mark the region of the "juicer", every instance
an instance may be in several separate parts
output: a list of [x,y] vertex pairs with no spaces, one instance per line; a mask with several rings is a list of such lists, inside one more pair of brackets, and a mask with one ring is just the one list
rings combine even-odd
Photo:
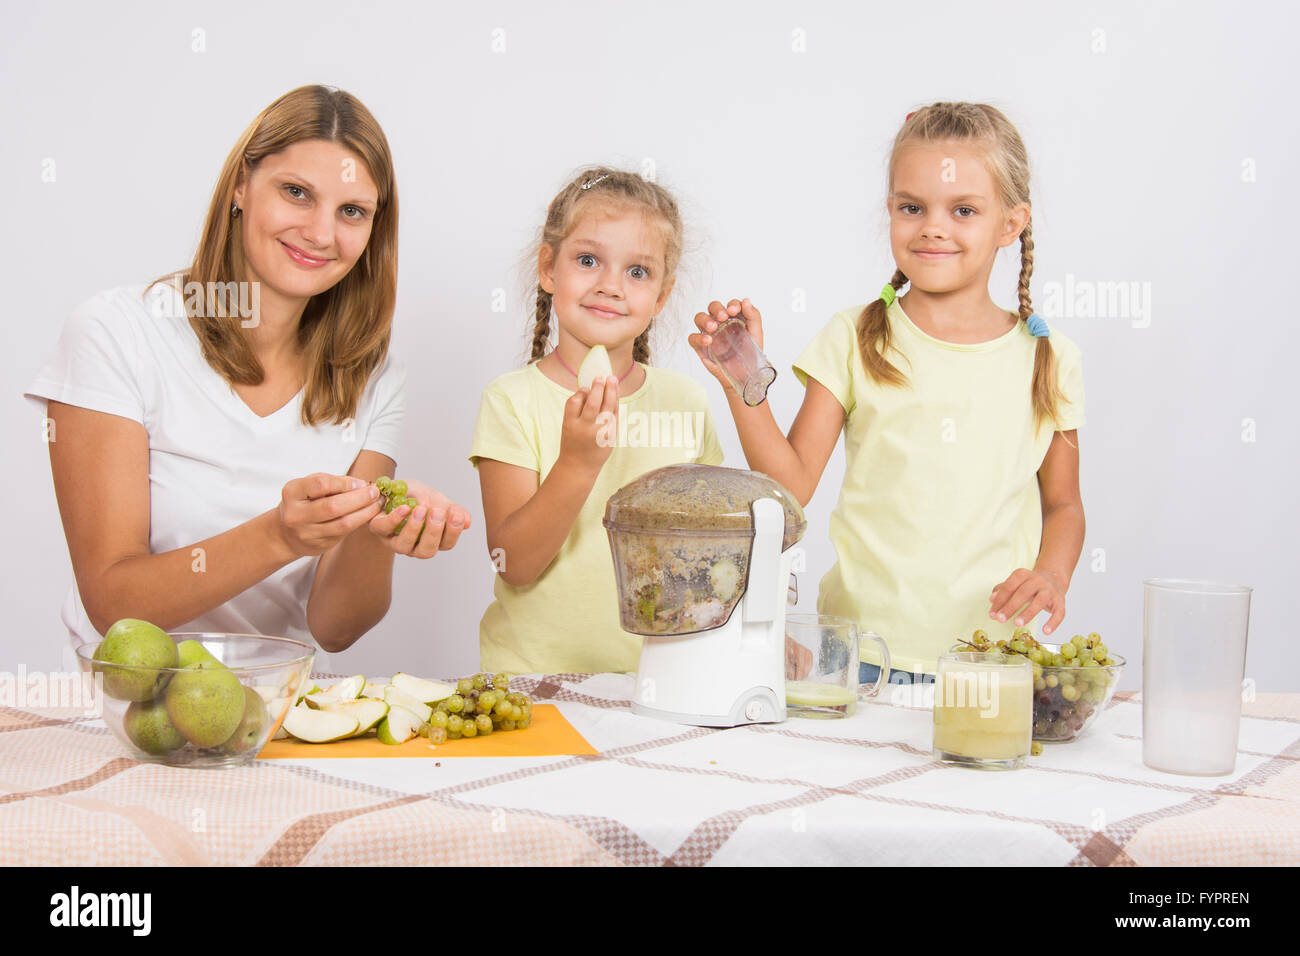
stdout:
[[623,629],[643,638],[631,708],[637,714],[699,726],[725,727],[785,720],[785,614],[792,573],[805,571],[804,550],[793,546],[807,529],[801,506],[788,490],[761,473],[704,465],[677,465],[652,471],[616,492],[608,501],[604,523],[611,542]]

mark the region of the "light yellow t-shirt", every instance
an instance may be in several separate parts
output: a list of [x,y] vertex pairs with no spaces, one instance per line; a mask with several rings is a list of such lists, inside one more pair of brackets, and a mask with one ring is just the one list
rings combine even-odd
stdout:
[[[645,366],[646,380],[634,393],[620,397],[616,443],[558,555],[536,580],[525,587],[513,587],[496,574],[493,601],[480,622],[481,667],[489,671],[558,673],[569,672],[628,672],[636,668],[643,639],[622,630],[610,545],[603,523],[606,502],[612,494],[642,474],[664,466],[684,463],[721,464],[723,456],[704,389],[682,373]],[[477,467],[482,457],[534,470],[544,482],[559,456],[564,406],[573,392],[549,379],[533,364],[496,378],[483,393],[469,460]]]
[[[885,639],[895,668],[933,674],[940,654],[981,627],[995,639],[1009,637],[1013,624],[1000,625],[988,616],[990,591],[1018,567],[1032,568],[1039,552],[1043,519],[1037,473],[1055,432],[1049,419],[1036,434],[1030,393],[1036,341],[1022,322],[997,339],[977,344],[953,344],[920,331],[896,301],[888,309],[893,347],[887,357],[909,379],[906,387],[878,385],[867,374],[860,359],[856,326],[861,306],[837,313],[799,357],[793,371],[804,385],[811,376],[828,389],[845,409],[846,473],[838,502],[830,517],[829,533],[838,561],[820,582],[818,611],[852,619]],[[1058,410],[1062,432],[1085,424],[1080,350],[1055,330],[1049,336],[1057,363],[1058,386],[1068,400]],[[863,642],[862,659],[879,664],[874,646]]]

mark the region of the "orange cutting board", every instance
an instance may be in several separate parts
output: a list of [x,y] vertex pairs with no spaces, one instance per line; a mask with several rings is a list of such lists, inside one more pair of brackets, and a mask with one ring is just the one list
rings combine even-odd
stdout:
[[593,755],[599,753],[573,727],[554,705],[536,704],[530,725],[526,730],[507,731],[466,739],[449,740],[439,746],[432,746],[427,739],[418,736],[400,745],[384,745],[374,735],[322,744],[305,743],[291,738],[268,741],[257,759],[400,758],[491,757],[527,757],[569,755]]

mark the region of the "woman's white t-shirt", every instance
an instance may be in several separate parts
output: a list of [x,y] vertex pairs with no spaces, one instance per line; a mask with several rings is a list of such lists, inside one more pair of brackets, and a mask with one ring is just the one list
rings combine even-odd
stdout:
[[[266,418],[257,416],[202,356],[198,338],[189,323],[180,294],[170,285],[120,287],[97,294],[77,307],[64,325],[57,348],[24,394],[45,412],[47,399],[126,418],[143,424],[149,437],[150,551],[155,554],[185,548],[234,528],[277,506],[286,482],[318,472],[345,476],[361,450],[368,449],[396,459],[404,408],[405,367],[391,352],[373,373],[351,421],[307,427],[301,421],[302,392]],[[313,643],[306,621],[306,608],[319,556],[297,559],[216,609],[174,629],[278,635]],[[85,611],[74,580],[61,614],[75,644],[101,640]],[[193,551],[194,573],[203,573],[203,554]]]

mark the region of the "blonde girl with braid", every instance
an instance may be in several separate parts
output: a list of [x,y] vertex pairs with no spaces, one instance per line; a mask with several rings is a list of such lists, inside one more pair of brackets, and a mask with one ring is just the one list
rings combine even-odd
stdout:
[[[846,449],[846,474],[829,526],[838,561],[820,583],[818,610],[852,619],[886,639],[900,684],[933,674],[938,656],[980,627],[996,640],[1047,611],[1044,636],[1056,630],[1066,614],[1065,596],[1085,538],[1076,429],[1085,422],[1079,349],[1034,313],[1030,294],[1033,254],[1028,157],[1020,135],[1003,114],[988,105],[938,102],[910,114],[895,138],[889,162],[888,206],[894,273],[877,300],[837,313],[800,356],[793,369],[807,392],[788,436],[782,434],[767,403],[751,409],[725,388],[749,467],[775,476],[805,503],[812,497],[842,430]],[[1018,310],[1006,311],[990,297],[989,278],[999,249],[1019,245]],[[748,300],[711,303],[689,341],[699,352],[724,314],[744,316],[751,334],[762,344],[761,313]],[[877,660],[864,648],[863,679],[875,680]],[[701,356],[721,382],[720,371]]]
[[[681,463],[721,464],[722,456],[704,388],[683,374],[650,365],[650,334],[673,289],[683,244],[683,226],[676,202],[664,188],[633,173],[598,166],[581,172],[551,201],[536,249],[537,278],[531,362],[494,380],[483,393],[469,459],[479,472],[488,548],[496,571],[493,601],[480,623],[481,667],[491,671],[555,673],[629,671],[636,667],[641,641],[621,630],[610,549],[602,522],[606,500],[623,485],[656,468]],[[587,354],[597,345],[605,347],[613,374],[580,388],[577,371]]]

